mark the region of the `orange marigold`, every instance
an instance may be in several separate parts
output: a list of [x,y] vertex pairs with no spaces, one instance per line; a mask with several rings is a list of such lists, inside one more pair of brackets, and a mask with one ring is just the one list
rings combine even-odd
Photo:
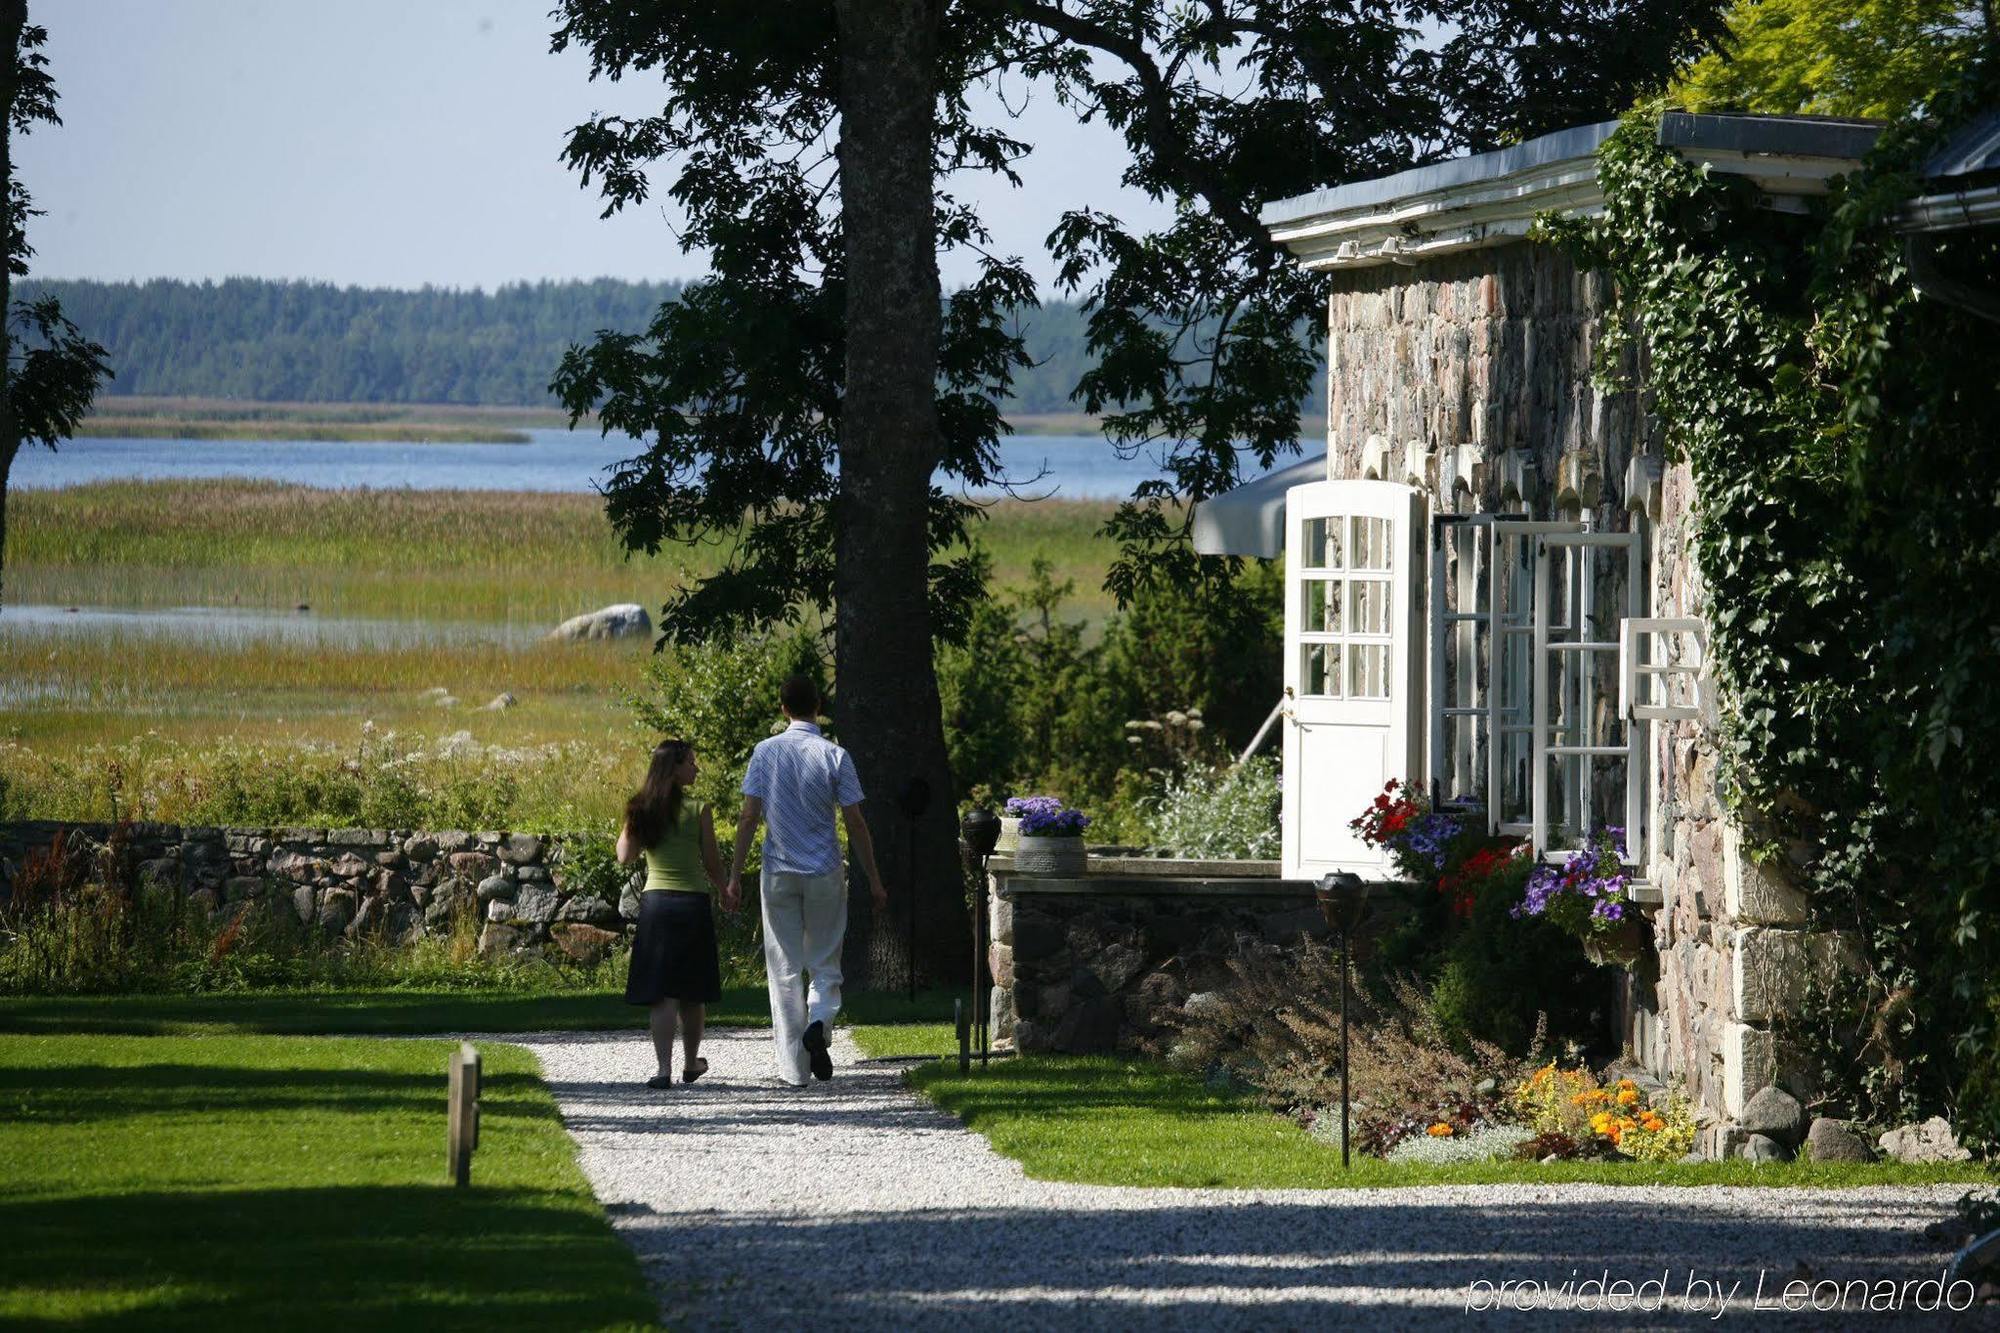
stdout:
[[1452,1136],[1454,1132],[1453,1126],[1446,1122],[1437,1122],[1429,1126],[1426,1132],[1433,1137],[1445,1137]]
[[1625,1087],[1617,1093],[1617,1101],[1622,1106],[1630,1106],[1636,1104],[1640,1099],[1640,1095],[1635,1088]]

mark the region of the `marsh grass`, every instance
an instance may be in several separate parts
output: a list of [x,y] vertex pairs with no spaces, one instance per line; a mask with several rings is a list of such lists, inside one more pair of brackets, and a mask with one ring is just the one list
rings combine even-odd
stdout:
[[[325,490],[271,482],[225,479],[101,483],[11,495],[6,551],[7,597],[15,602],[126,607],[235,606],[289,609],[303,602],[320,614],[547,625],[609,603],[634,601],[655,609],[682,581],[720,567],[722,543],[692,548],[671,545],[655,557],[625,552],[595,495],[485,491]],[[977,533],[993,559],[996,587],[1024,585],[1037,554],[1053,562],[1058,577],[1076,580],[1073,614],[1096,621],[1112,608],[1100,585],[1114,549],[1097,531],[1112,508],[1107,502],[1005,500],[991,506]]]
[[[106,820],[123,816],[218,823],[341,822],[363,811],[407,813],[363,822],[415,826],[454,812],[470,823],[519,827],[592,827],[613,818],[634,781],[644,743],[627,700],[641,689],[651,642],[513,645],[445,635],[418,645],[193,638],[183,629],[14,629],[0,609],[0,809],[6,816]],[[507,627],[530,634],[594,607],[631,600],[656,608],[683,579],[715,567],[719,546],[627,558],[594,495],[489,492],[331,491],[252,480],[105,483],[11,496],[5,588],[11,602],[139,608],[208,607],[284,610],[307,604],[311,615]],[[1083,590],[1067,610],[1086,621],[1109,613],[1111,600],[1096,590],[1113,551],[1097,533],[1109,506],[1092,502],[996,503],[980,529],[1000,589],[1025,581],[1037,555]],[[420,758],[392,766],[364,752],[389,732]],[[498,713],[482,707],[505,691],[518,705]],[[471,744],[443,755],[440,744],[462,731]]]

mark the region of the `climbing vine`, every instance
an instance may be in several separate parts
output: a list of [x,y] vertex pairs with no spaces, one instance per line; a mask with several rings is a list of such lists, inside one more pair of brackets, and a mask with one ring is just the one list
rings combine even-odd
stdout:
[[1991,66],[1974,68],[1924,116],[1890,126],[1864,166],[1805,214],[1777,211],[1743,178],[1711,174],[1657,145],[1655,114],[1635,112],[1600,152],[1605,213],[1545,225],[1580,262],[1613,274],[1621,307],[1609,323],[1605,376],[1635,339],[1646,348],[1644,392],[1694,483],[1693,550],[1707,589],[1713,660],[1723,703],[1724,793],[1746,827],[1763,831],[1763,855],[1788,857],[1805,883],[1816,926],[1846,931],[1867,960],[1865,983],[1840,1019],[1846,1038],[1833,1092],[1856,1114],[1885,1116],[1950,1109],[1970,1138],[2000,1142],[2000,626],[2000,452],[1991,435],[2000,407],[2000,326],[1918,289],[1911,257],[1990,295],[2000,271],[1997,230],[1908,237],[1895,225],[1937,143],[2000,91]]

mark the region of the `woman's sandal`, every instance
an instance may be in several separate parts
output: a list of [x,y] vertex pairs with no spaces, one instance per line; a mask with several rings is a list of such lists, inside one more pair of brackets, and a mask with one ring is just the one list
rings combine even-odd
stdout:
[[685,1067],[683,1074],[683,1082],[691,1084],[708,1072],[709,1062],[704,1058],[698,1057]]
[[674,1085],[673,1076],[669,1073],[653,1076],[647,1080],[645,1086],[650,1089],[660,1090],[671,1089]]

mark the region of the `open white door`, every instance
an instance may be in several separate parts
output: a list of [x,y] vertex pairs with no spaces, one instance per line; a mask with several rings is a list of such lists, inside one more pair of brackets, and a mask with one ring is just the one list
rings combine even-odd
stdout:
[[1382,879],[1390,872],[1386,856],[1363,845],[1348,825],[1391,778],[1422,781],[1421,669],[1416,572],[1421,558],[1422,497],[1409,486],[1376,481],[1326,481],[1295,486],[1287,492],[1285,688],[1290,707],[1284,734],[1282,828],[1284,877],[1312,879],[1338,869]]

